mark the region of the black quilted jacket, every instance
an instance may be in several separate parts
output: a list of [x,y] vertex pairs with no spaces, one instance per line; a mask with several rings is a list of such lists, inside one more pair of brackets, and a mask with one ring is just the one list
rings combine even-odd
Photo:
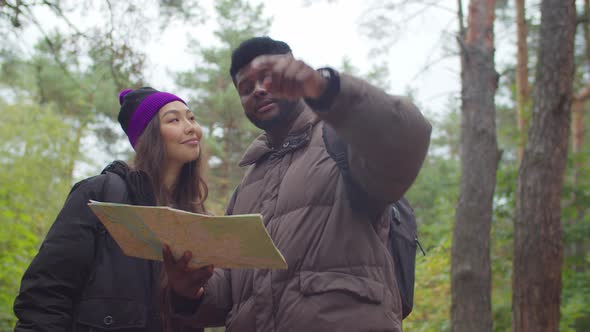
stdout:
[[32,262],[22,278],[20,291],[14,303],[14,311],[18,319],[14,332],[37,331],[132,331],[162,331],[156,297],[160,275],[160,263],[125,256],[119,247],[87,205],[88,200],[109,201],[140,205],[153,205],[155,201],[146,173],[130,171],[124,162],[113,162],[99,175],[83,180],[75,185]]

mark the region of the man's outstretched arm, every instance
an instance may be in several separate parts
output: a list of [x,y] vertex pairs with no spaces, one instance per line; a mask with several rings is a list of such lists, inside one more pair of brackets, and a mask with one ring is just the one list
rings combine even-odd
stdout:
[[265,73],[264,83],[267,90],[277,97],[291,99],[304,98],[316,113],[334,129],[348,145],[348,157],[352,176],[373,200],[388,203],[398,200],[412,184],[418,174],[427,152],[430,140],[431,126],[414,104],[407,99],[390,95],[364,81],[348,75],[341,75],[337,81],[338,87],[334,87],[334,80],[327,78],[303,62],[289,54],[259,56],[252,61],[252,68]]
[[430,140],[431,126],[413,103],[406,98],[390,95],[362,80],[348,75],[340,75],[340,91],[328,108],[316,110],[317,114],[329,124],[348,145],[348,160],[353,178],[368,194],[370,198],[389,203],[398,200],[409,188],[417,176],[426,155]]

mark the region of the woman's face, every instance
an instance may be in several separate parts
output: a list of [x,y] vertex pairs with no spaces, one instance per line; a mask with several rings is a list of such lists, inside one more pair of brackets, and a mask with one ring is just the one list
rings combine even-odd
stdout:
[[160,109],[158,114],[160,122],[160,133],[163,140],[166,151],[167,159],[167,163],[176,163],[181,165],[197,159],[200,153],[200,142],[203,134],[202,129],[199,124],[195,121],[195,117],[185,104],[179,101],[174,101],[165,105]]

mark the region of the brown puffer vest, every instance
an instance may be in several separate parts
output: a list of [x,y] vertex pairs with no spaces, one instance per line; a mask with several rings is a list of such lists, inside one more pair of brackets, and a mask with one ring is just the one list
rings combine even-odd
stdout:
[[226,326],[228,331],[401,331],[401,305],[391,258],[386,246],[389,223],[352,211],[347,195],[344,181],[335,162],[327,152],[322,135],[322,127],[330,124],[349,145],[348,153],[351,172],[355,179],[369,193],[379,214],[387,204],[397,200],[409,187],[417,175],[427,151],[431,127],[416,108],[406,100],[388,95],[362,81],[342,74],[340,94],[328,112],[315,113],[308,108],[300,114],[287,138],[279,149],[270,149],[266,136],[262,135],[249,148],[240,164],[249,168],[228,208],[234,214],[261,213],[268,232],[288,263],[288,270],[217,270],[205,288],[205,294],[195,315],[183,317],[194,326]]

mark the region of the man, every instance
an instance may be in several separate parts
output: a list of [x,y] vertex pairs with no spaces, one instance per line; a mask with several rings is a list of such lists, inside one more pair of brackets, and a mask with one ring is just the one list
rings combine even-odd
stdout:
[[[175,262],[167,248],[163,251],[170,284],[174,316],[194,326],[225,326],[230,331],[401,331],[401,305],[391,257],[387,250],[389,210],[384,207],[402,197],[416,177],[427,152],[431,128],[416,107],[407,100],[389,95],[361,80],[328,68],[317,70],[294,58],[287,44],[263,36],[244,41],[233,53],[230,73],[247,117],[264,132],[247,150],[239,165],[250,167],[228,205],[228,214],[262,213],[267,231],[288,262],[289,270],[230,270],[206,268],[191,270],[186,266],[192,254],[188,253]],[[346,154],[352,180],[344,178],[326,147],[324,138],[330,126],[347,145]],[[368,194],[371,214],[354,209],[347,188],[353,180]]]

